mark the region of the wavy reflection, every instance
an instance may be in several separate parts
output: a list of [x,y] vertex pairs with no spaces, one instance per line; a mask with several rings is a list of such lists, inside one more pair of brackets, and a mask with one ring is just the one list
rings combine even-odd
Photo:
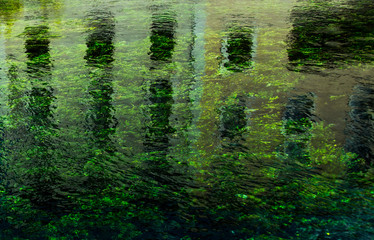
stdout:
[[175,39],[174,33],[175,35],[176,22],[174,14],[170,12],[159,13],[153,14],[152,18],[151,33],[150,39],[151,43],[150,52],[150,59],[154,61],[169,61],[172,57],[174,49],[176,43],[174,37]]
[[365,159],[367,165],[373,165],[374,163],[374,95],[374,85],[365,84],[354,86],[353,94],[350,98],[349,105],[351,108],[350,114],[349,112],[350,120],[347,126],[347,134],[348,138],[346,142],[346,148],[348,151],[356,153],[361,158]]
[[[151,81],[148,91],[149,112],[150,120],[148,125],[146,128],[146,132],[144,144],[147,153],[151,153],[156,156],[156,162],[161,161],[165,161],[168,149],[170,146],[169,135],[175,131],[170,125],[169,119],[172,113],[173,97],[173,91],[169,76],[168,75],[156,77]],[[173,54],[175,43],[175,35],[176,21],[174,15],[168,12],[161,12],[152,15],[150,57],[152,64],[151,70],[156,70],[160,69],[165,65],[159,63],[170,62]],[[159,73],[155,73],[156,76]]]
[[311,137],[310,131],[314,120],[314,113],[313,115],[314,107],[314,95],[310,92],[309,94],[297,96],[289,99],[284,114],[284,130],[285,142],[283,146],[283,151],[286,155],[287,160],[299,161],[304,163],[308,161],[310,158],[307,146],[310,141]]
[[[182,160],[173,157],[173,150],[175,150],[175,142],[172,135],[177,133],[176,126],[171,124],[172,117],[177,118],[173,108],[175,104],[171,69],[170,69],[176,43],[175,39],[176,17],[174,13],[167,11],[163,5],[155,8],[155,12],[152,17],[151,32],[151,36],[150,56],[151,64],[150,71],[152,76],[146,88],[147,120],[145,128],[145,135],[143,144],[147,159],[143,162],[145,171],[141,174],[150,186],[153,185],[160,189],[157,199],[146,199],[146,201],[156,205],[162,215],[166,217],[162,227],[167,227],[177,223],[173,228],[178,239],[184,237],[184,230],[182,226],[186,222],[181,217],[182,209],[187,207],[187,197],[184,190],[190,185],[185,164],[181,164]],[[163,237],[160,233],[152,230],[149,234],[152,238],[158,239]]]
[[173,102],[172,95],[173,91],[169,80],[160,79],[154,81],[151,85],[149,89],[149,99],[150,107],[149,105],[150,122],[147,128],[145,140],[144,144],[147,152],[155,153],[156,152],[166,155],[167,150],[170,146],[169,139],[169,134],[174,132],[174,129],[170,125],[169,117],[170,117],[172,112],[171,110]]
[[112,100],[113,89],[112,82],[113,77],[111,72],[112,66],[111,64],[114,60],[113,56],[114,50],[113,40],[115,32],[114,31],[114,19],[110,12],[100,12],[98,11],[90,14],[95,17],[91,17],[89,27],[93,29],[89,35],[86,43],[87,49],[85,58],[88,66],[92,67],[93,69],[90,73],[91,82],[90,80],[89,94],[92,98],[92,102],[88,119],[89,123],[89,130],[93,137],[96,144],[99,148],[109,152],[115,151],[111,140],[111,136],[115,131],[114,127],[116,122],[113,111]]
[[58,181],[58,170],[55,164],[54,155],[56,132],[56,125],[53,115],[53,104],[54,98],[53,89],[50,85],[51,77],[51,69],[50,50],[49,46],[50,42],[49,37],[49,27],[44,25],[25,27],[25,37],[26,35],[25,47],[28,61],[26,62],[27,66],[27,73],[31,86],[31,90],[28,94],[28,104],[26,108],[26,119],[30,136],[30,142],[28,142],[25,150],[27,154],[25,164],[27,171],[27,183],[31,188],[31,200],[37,204],[44,207],[52,207],[54,203],[55,188]]
[[220,128],[219,130],[223,141],[223,145],[227,150],[236,151],[245,151],[245,147],[240,143],[240,140],[243,140],[242,135],[244,131],[247,124],[247,117],[245,111],[246,107],[245,104],[245,100],[241,97],[236,97],[233,102],[227,104],[220,109]]
[[22,7],[22,2],[19,0],[0,0],[0,20],[4,21],[8,26],[12,24],[16,19]]
[[227,37],[224,42],[221,50],[224,57],[223,66],[229,70],[239,72],[250,67],[252,65],[253,41],[253,31],[251,28],[242,26],[236,26],[229,28],[228,32]]
[[340,63],[356,61],[361,62],[369,62],[373,60],[374,43],[372,38],[374,22],[373,14],[374,4],[372,0],[352,0],[344,4],[332,1],[319,1],[310,2],[304,1],[301,7],[297,7],[292,11],[291,18],[293,25],[290,35],[289,44],[288,55],[290,66],[292,70],[303,70],[312,69],[316,67],[333,67]]
[[90,79],[89,89],[90,103],[89,110],[87,116],[87,132],[91,142],[88,147],[89,155],[84,167],[85,173],[89,178],[87,183],[91,189],[95,189],[105,187],[112,178],[113,170],[112,162],[111,158],[115,151],[114,143],[111,136],[115,133],[116,120],[112,103],[113,85],[112,66],[114,50],[113,40],[115,33],[115,27],[114,18],[111,12],[107,11],[101,11],[97,10],[90,13],[88,17],[90,31],[86,43],[87,48],[85,58],[90,71],[89,75]]

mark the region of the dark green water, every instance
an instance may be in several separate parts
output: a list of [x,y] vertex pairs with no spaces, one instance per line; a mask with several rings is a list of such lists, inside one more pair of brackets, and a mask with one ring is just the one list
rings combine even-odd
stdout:
[[23,0],[0,0],[0,239],[179,239],[223,239],[374,239],[374,64],[374,3],[370,0],[233,0],[131,1]]

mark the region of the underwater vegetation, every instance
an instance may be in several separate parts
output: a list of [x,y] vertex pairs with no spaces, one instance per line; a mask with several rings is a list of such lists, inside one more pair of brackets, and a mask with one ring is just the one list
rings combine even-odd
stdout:
[[290,68],[294,70],[319,70],[314,67],[325,67],[329,68],[334,67],[343,63],[364,62],[371,62],[373,59],[373,26],[374,22],[373,13],[374,6],[372,1],[360,1],[354,0],[346,1],[342,4],[331,1],[316,1],[302,0],[302,5],[294,9],[291,15],[293,28],[289,36],[289,43],[288,56],[290,63]]
[[351,96],[349,104],[351,106],[350,117],[350,121],[347,127],[347,130],[349,137],[346,143],[346,150],[356,153],[365,160],[368,165],[373,165],[374,154],[373,143],[374,139],[372,129],[373,131],[373,119],[374,97],[373,99],[374,90],[372,85],[361,85],[361,84],[354,87],[354,94]]
[[306,95],[297,96],[293,98],[290,98],[285,110],[284,115],[284,134],[286,138],[285,147],[285,152],[288,156],[288,158],[300,161],[305,163],[309,160],[309,156],[306,150],[307,148],[308,141],[311,137],[310,129],[312,128],[313,122],[313,112],[314,108],[313,95],[314,94],[310,93]]
[[176,43],[174,39],[175,30],[174,30],[176,26],[176,22],[173,16],[173,13],[167,12],[162,13],[156,13],[152,16],[152,20],[151,33],[150,40],[152,44],[150,48],[150,56],[151,60],[158,61],[165,61],[170,60]]
[[227,55],[226,59],[223,60],[223,64],[228,70],[235,71],[241,71],[248,68],[252,65],[253,39],[253,31],[250,27],[237,26],[233,26],[228,29],[227,39],[223,47],[223,55]]
[[[119,239],[137,240],[156,239],[178,240],[327,239],[374,239],[373,96],[374,90],[371,80],[373,2],[365,0],[320,1],[302,0],[294,6],[288,1],[263,0],[243,1],[228,5],[219,1],[80,1],[68,0],[12,1],[0,0],[0,18],[4,23],[0,30],[0,240],[92,240]],[[328,99],[346,98],[347,120],[342,128],[346,133],[344,141],[336,139],[337,127],[327,123],[320,115],[325,104],[321,87],[306,91],[309,77],[313,80],[322,76],[314,73],[341,68],[337,78],[360,72],[351,89],[328,95]],[[274,11],[290,13],[290,25],[280,23]],[[346,63],[355,65],[345,72]]]

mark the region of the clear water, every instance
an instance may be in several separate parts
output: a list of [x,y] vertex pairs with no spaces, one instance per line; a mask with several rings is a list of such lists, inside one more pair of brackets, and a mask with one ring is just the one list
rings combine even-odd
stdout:
[[374,88],[373,82],[374,4],[369,0],[252,0],[156,1],[0,0],[0,24],[1,202],[0,239],[369,239],[373,238]]

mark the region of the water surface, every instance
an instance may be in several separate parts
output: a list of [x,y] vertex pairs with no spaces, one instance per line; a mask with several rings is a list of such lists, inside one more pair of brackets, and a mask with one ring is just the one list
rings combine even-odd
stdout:
[[369,239],[374,236],[373,227],[374,87],[373,83],[374,5],[370,0],[308,0],[237,0],[229,2],[220,0],[146,1],[0,0],[0,127],[1,239]]

